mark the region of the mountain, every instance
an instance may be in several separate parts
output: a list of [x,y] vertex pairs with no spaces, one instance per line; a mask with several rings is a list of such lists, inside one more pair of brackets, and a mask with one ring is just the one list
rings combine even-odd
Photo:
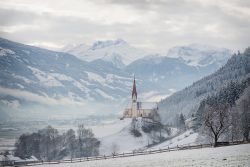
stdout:
[[[132,47],[125,41],[121,39],[116,40],[97,41],[86,49],[86,45],[78,45],[70,49],[64,51],[71,53],[84,60],[92,61],[101,60],[112,63],[116,67],[121,69],[131,75],[135,74],[140,83],[141,93],[149,100],[158,100],[167,96],[177,90],[179,90],[199,79],[210,74],[221,67],[230,58],[232,53],[229,49],[212,47],[198,44],[194,44],[186,46],[178,46],[170,49],[166,55],[162,54],[144,52],[136,48]],[[79,49],[81,47],[81,54],[76,53]],[[123,61],[126,60],[131,59],[128,61]]]
[[94,43],[90,46],[85,44],[71,44],[67,45],[59,51],[66,52],[72,54],[85,61],[91,61],[101,59],[105,61],[112,62],[116,67],[121,68],[128,65],[137,60],[147,57],[147,60],[150,56],[152,60],[152,55],[156,55],[162,57],[177,58],[184,63],[189,66],[197,67],[201,67],[209,69],[218,68],[225,64],[230,57],[232,53],[229,49],[223,48],[218,48],[210,46],[198,44],[193,44],[186,46],[177,46],[169,49],[166,55],[162,54],[161,55],[154,53],[150,53],[137,48],[131,46],[125,41],[121,39],[116,40],[98,41]]
[[199,79],[204,76],[205,76],[214,72],[214,69],[217,69],[221,66],[191,66],[186,63],[186,62],[179,58],[164,57],[159,55],[151,55],[135,61],[128,65],[126,68],[127,71],[143,78],[146,80],[151,80],[153,84],[154,83],[157,85],[145,85],[145,87],[158,87],[158,90],[161,90],[167,87],[177,89],[175,90],[179,90],[184,87],[183,86],[183,81],[185,81],[185,84],[189,85],[193,83],[194,81]]
[[[117,67],[118,63],[122,63],[120,58],[115,59],[117,63],[115,66],[113,62],[108,61],[104,58],[97,58],[90,61],[85,61],[68,53],[52,51],[32,46],[21,44],[0,38],[0,112],[5,111],[13,110],[12,114],[21,113],[16,111],[25,106],[24,112],[28,110],[35,114],[41,113],[45,111],[58,111],[63,110],[71,116],[75,115],[68,113],[76,110],[80,114],[86,113],[91,114],[98,112],[107,113],[122,111],[128,101],[130,100],[133,74],[135,74],[138,91],[139,99],[149,101],[157,101],[168,96],[174,92],[179,90],[199,79],[204,76],[213,72],[220,67],[200,66],[191,66],[181,59],[168,57],[156,54],[149,55],[145,57],[137,59],[127,65],[123,64],[123,68]],[[98,42],[91,47],[93,51],[112,47],[128,45],[126,42],[119,40],[115,42],[111,41],[104,43]],[[59,115],[56,112],[55,116],[63,116],[63,114]],[[130,50],[128,53],[134,52]],[[47,107],[52,108],[48,110]]]
[[167,54],[167,57],[179,58],[181,59],[187,64],[191,66],[202,67],[207,66],[211,66],[220,67],[226,63],[232,53],[229,49],[223,48],[218,48],[205,45],[197,44],[190,44],[192,45],[184,46],[179,46],[171,48],[169,50]]
[[74,55],[83,60],[88,61],[92,61],[98,59],[103,59],[103,60],[111,62],[118,67],[124,67],[124,65],[127,65],[135,60],[143,57],[147,54],[145,51],[135,48],[131,46],[125,41],[121,39],[116,40],[98,41],[94,43],[90,46],[82,44],[78,45],[74,45],[71,47],[68,45],[64,47],[61,51],[69,53]]
[[[10,41],[0,38],[0,45],[0,105],[1,111],[6,111],[13,110],[13,116],[23,112],[16,112],[21,108],[26,107],[23,109],[26,113],[28,109],[33,113],[36,114],[51,110],[58,111],[67,110],[67,113],[76,111],[80,114],[90,114],[98,108],[97,103],[94,108],[92,107],[93,103],[112,101],[121,102],[130,93],[131,78],[128,74],[115,67],[111,63],[100,60],[97,60],[89,63],[79,59],[72,55],[65,53],[51,51]],[[98,105],[106,112],[103,113],[110,113],[110,108],[116,111],[117,110],[113,104],[109,108]],[[53,117],[50,112],[47,117]],[[83,112],[83,108],[88,111]],[[58,117],[58,112],[54,114]]]
[[191,117],[192,114],[196,114],[201,102],[209,96],[217,94],[225,89],[223,88],[230,86],[229,84],[236,82],[240,83],[250,78],[250,50],[249,48],[244,51],[246,52],[236,55],[235,53],[232,58],[229,59],[225,65],[218,70],[212,74],[205,77],[182,90],[175,93],[169,97],[163,100],[159,103],[160,113],[162,117],[164,122],[173,122],[176,115],[182,113],[187,117]]
[[[115,67],[108,63],[99,62],[99,61],[88,63],[66,53],[56,52],[20,44],[1,39],[0,41],[1,51],[1,76],[0,85],[6,88],[25,90],[30,92],[55,98],[66,97],[71,97],[75,100],[80,99],[105,99],[121,98],[118,96],[124,95],[125,90],[129,88],[127,84],[130,80],[129,76]],[[120,90],[121,85],[123,86],[124,90]],[[109,83],[105,78],[109,77]],[[115,94],[111,95],[112,90]],[[119,82],[115,79],[119,78]],[[110,91],[107,95],[106,91]],[[112,81],[113,78],[116,81]]]

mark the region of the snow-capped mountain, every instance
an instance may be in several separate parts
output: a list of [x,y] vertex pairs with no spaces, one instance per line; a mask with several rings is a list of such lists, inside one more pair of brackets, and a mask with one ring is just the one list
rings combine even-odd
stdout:
[[121,39],[116,40],[98,41],[94,43],[90,46],[82,44],[78,45],[68,45],[64,47],[61,51],[66,52],[72,54],[85,61],[92,61],[98,59],[103,59],[103,60],[111,62],[118,67],[122,67],[125,65],[127,65],[137,59],[144,57],[147,53],[145,51],[135,48],[131,46],[125,41]]
[[143,58],[149,58],[153,55],[159,55],[155,57],[161,57],[178,58],[186,64],[190,66],[199,67],[214,66],[219,67],[226,63],[226,62],[230,57],[232,53],[229,49],[224,48],[220,48],[199,44],[193,44],[186,46],[177,46],[169,49],[166,55],[162,54],[160,55],[156,53],[150,53],[137,48],[131,46],[125,41],[121,39],[116,40],[98,41],[92,44],[91,46],[83,44],[71,44],[67,45],[59,51],[66,52],[72,54],[85,61],[91,61],[99,59],[114,63],[113,64],[120,69],[136,60]]
[[[131,50],[127,53],[123,50],[130,57],[132,62],[127,65],[122,62],[124,55],[120,56],[119,55],[113,56],[109,55],[105,57],[97,57],[91,61],[85,61],[77,57],[67,53],[52,51],[31,46],[25,45],[0,38],[0,104],[0,110],[6,110],[5,107],[17,108],[24,105],[39,104],[47,106],[58,106],[63,105],[68,107],[72,111],[72,107],[79,106],[80,109],[90,103],[106,103],[113,107],[110,102],[114,103],[120,107],[118,111],[125,107],[126,103],[130,100],[132,83],[135,73],[139,99],[149,101],[157,101],[190,84],[204,76],[209,74],[219,68],[219,66],[193,66],[188,64],[180,58],[172,58],[155,54],[140,58],[140,56],[133,60],[132,59],[138,53]],[[115,42],[111,41],[106,43],[98,42],[89,48],[88,52],[97,51],[113,48],[115,53],[116,47],[123,48],[128,44],[123,41],[119,40]],[[107,61],[112,57],[113,62]],[[105,109],[106,112],[111,109]]]
[[210,46],[198,44],[190,44],[192,45],[184,46],[180,46],[174,47],[168,50],[167,57],[178,58],[182,59],[185,63],[191,66],[199,66],[197,67],[213,65],[220,66],[224,65],[229,58],[232,53],[229,49],[212,47]]

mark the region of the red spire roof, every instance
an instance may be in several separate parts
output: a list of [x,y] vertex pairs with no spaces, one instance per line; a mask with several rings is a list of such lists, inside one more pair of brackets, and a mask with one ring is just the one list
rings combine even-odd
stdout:
[[133,89],[132,94],[132,98],[134,94],[135,95],[137,99],[137,97],[136,84],[135,80],[135,76],[134,76]]

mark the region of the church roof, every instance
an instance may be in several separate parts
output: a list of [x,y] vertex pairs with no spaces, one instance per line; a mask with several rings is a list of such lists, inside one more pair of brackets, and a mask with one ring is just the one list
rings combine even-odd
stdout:
[[137,99],[137,94],[136,87],[135,76],[134,78],[133,87],[132,94],[132,98],[134,94],[135,95]]

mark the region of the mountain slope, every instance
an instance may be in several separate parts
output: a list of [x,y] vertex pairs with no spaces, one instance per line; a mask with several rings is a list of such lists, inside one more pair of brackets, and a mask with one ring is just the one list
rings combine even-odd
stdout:
[[[130,85],[126,85],[130,80],[129,76],[110,64],[100,63],[90,63],[80,60],[73,56],[65,53],[56,52],[20,44],[1,39],[0,42],[2,56],[0,57],[1,69],[1,76],[0,85],[6,88],[9,88],[25,90],[41,95],[49,96],[55,98],[59,98],[62,96],[72,96],[75,100],[80,99],[103,99],[119,97],[124,94],[124,91],[119,88],[122,84],[125,89]],[[113,91],[120,91],[120,93],[114,93],[111,97],[107,96]],[[111,79],[116,79],[118,76],[120,82],[112,82]],[[110,79],[106,80],[107,76]],[[109,93],[105,92],[109,90]]]
[[214,73],[196,82],[190,86],[184,89],[161,101],[159,105],[160,107],[160,113],[162,117],[164,122],[172,122],[176,115],[182,113],[189,117],[196,112],[199,106],[201,101],[207,97],[207,96],[219,91],[229,83],[232,81],[240,82],[246,78],[250,77],[250,50],[248,47],[243,54],[234,55],[231,59],[227,60],[229,61],[224,66]]
[[185,82],[185,84],[190,85],[194,81],[200,79],[200,78],[213,72],[213,69],[208,69],[204,67],[196,67],[187,65],[187,64],[178,58],[174,58],[164,57],[157,55],[151,55],[153,56],[148,56],[142,59],[137,60],[132,63],[126,67],[126,70],[131,73],[133,73],[137,76],[139,76],[145,80],[148,80],[153,81],[149,84],[148,82],[144,82],[142,83],[143,87],[149,90],[153,88],[158,88],[155,90],[160,91],[164,90],[167,88],[171,88],[177,90],[179,90],[183,88],[183,79]]

